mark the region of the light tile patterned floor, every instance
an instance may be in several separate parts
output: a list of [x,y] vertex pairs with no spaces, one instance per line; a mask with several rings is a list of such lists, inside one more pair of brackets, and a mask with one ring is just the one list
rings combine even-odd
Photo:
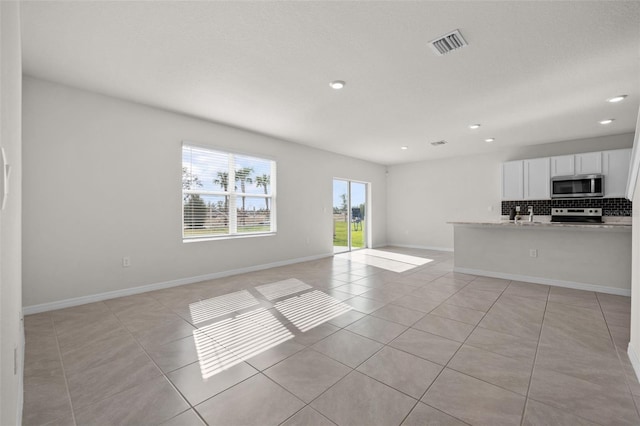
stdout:
[[[26,345],[24,425],[290,425],[464,425],[544,425],[639,424],[640,388],[625,352],[629,336],[630,298],[453,273],[451,253],[409,249],[389,248],[369,253],[339,256],[25,317]],[[394,253],[384,260],[384,250]]]

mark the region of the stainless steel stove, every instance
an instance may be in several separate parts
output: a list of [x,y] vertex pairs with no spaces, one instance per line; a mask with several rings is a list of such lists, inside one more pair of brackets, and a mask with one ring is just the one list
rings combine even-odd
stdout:
[[603,223],[602,216],[602,208],[552,208],[551,222],[577,223],[592,224],[599,224]]

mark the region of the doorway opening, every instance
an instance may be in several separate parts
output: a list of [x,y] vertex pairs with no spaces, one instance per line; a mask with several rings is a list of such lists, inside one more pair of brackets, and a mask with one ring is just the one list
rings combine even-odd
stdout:
[[368,187],[367,183],[353,181],[341,179],[333,179],[333,239],[334,253],[340,253],[368,247],[367,235],[368,231],[367,226],[368,202],[367,197]]

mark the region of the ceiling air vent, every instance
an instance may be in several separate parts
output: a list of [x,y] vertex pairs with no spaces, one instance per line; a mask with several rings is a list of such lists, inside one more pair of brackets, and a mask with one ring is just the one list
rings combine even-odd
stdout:
[[463,47],[467,45],[467,43],[462,36],[458,29],[443,36],[429,42],[430,46],[438,56],[444,55],[452,51]]
[[445,140],[441,140],[439,141],[431,142],[431,145],[436,146],[443,145],[447,143]]

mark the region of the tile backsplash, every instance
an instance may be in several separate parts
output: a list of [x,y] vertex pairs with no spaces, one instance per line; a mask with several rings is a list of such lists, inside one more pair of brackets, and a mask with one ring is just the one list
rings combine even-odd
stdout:
[[624,198],[592,198],[590,199],[564,199],[542,200],[504,201],[502,201],[501,210],[502,215],[509,215],[511,208],[520,206],[520,214],[526,216],[528,207],[533,205],[534,215],[551,215],[551,208],[587,207],[598,208],[603,208],[603,216],[632,216],[632,202]]

